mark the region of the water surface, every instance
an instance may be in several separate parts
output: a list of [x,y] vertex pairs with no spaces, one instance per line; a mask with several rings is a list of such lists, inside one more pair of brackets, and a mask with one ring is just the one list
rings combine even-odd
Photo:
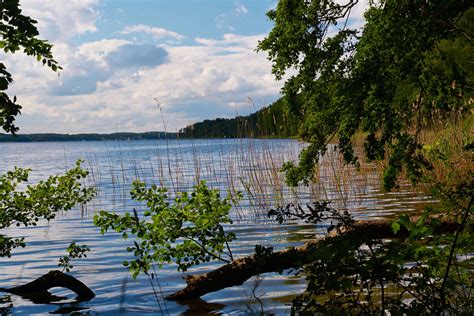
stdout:
[[[177,272],[175,265],[170,264],[157,271],[159,284],[157,301],[148,278],[141,276],[134,280],[120,262],[131,259],[125,249],[131,242],[114,233],[100,235],[92,220],[95,210],[106,210],[122,213],[142,207],[129,199],[130,183],[135,179],[167,186],[171,192],[190,190],[197,181],[205,179],[210,186],[232,194],[239,190],[245,194],[239,206],[232,210],[234,224],[225,228],[236,233],[238,239],[231,246],[235,257],[251,254],[256,244],[271,246],[278,250],[301,244],[314,237],[317,231],[316,226],[293,221],[280,226],[268,219],[265,214],[270,208],[289,203],[308,203],[316,199],[331,200],[337,209],[347,209],[358,219],[378,218],[415,209],[426,200],[406,190],[388,194],[380,190],[378,173],[375,167],[368,166],[360,173],[342,164],[338,156],[331,149],[321,160],[317,184],[296,189],[286,187],[278,170],[284,160],[297,160],[299,152],[304,145],[295,140],[267,140],[233,139],[229,140],[182,140],[25,143],[0,144],[0,174],[16,166],[32,169],[30,181],[34,183],[52,174],[61,173],[73,166],[77,159],[84,159],[83,166],[91,172],[87,184],[97,187],[98,197],[85,208],[59,214],[55,220],[27,228],[11,228],[4,232],[8,236],[26,236],[27,248],[14,250],[12,258],[0,258],[0,287],[8,287],[28,282],[57,267],[58,258],[65,255],[65,250],[71,241],[87,245],[92,249],[87,259],[75,261],[72,274],[88,285],[97,295],[91,302],[36,305],[19,297],[1,294],[0,306],[15,314],[27,314],[61,312],[60,308],[73,307],[91,315],[160,313],[179,314],[211,312],[215,314],[248,314],[251,310],[259,311],[262,307],[254,297],[259,297],[265,311],[280,314],[288,313],[292,297],[305,289],[305,281],[291,274],[268,273],[248,281],[242,285],[206,295],[202,299],[184,303],[166,302],[161,298],[184,287],[183,273]],[[221,263],[211,262],[190,270],[189,273],[202,273],[218,267]],[[74,296],[58,289],[54,294]]]

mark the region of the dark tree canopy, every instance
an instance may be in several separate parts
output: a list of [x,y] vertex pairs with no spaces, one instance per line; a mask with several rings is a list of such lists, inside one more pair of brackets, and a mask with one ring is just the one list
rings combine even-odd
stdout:
[[230,119],[224,118],[219,118],[211,120],[206,120],[187,126],[179,131],[180,137],[191,138],[235,138],[258,137],[288,137],[297,136],[298,128],[298,118],[289,111],[289,109],[282,100],[278,100],[272,104],[246,116],[239,116]]
[[351,10],[359,1],[349,0],[342,4],[329,0],[280,0],[276,8],[267,14],[274,23],[274,27],[267,37],[259,43],[259,49],[269,52],[269,58],[273,63],[273,72],[278,79],[296,69],[296,73],[287,80],[282,91],[284,99],[294,111],[304,119],[299,133],[311,145],[300,153],[300,164],[288,163],[284,166],[289,184],[310,181],[319,156],[325,152],[329,140],[335,136],[339,139],[338,148],[347,162],[358,164],[352,144],[354,134],[361,129],[365,135],[365,154],[371,160],[384,158],[390,153],[389,162],[384,175],[384,183],[386,190],[396,186],[397,177],[404,167],[409,178],[414,181],[419,177],[421,168],[429,166],[420,152],[419,133],[422,128],[429,127],[449,117],[468,112],[472,104],[473,89],[474,23],[474,9],[471,1],[463,0],[406,1],[384,0],[371,2],[365,14],[366,23],[362,30],[352,29]]
[[[54,71],[61,69],[57,62],[53,58],[51,51],[52,46],[46,41],[38,38],[39,33],[35,25],[38,22],[27,16],[23,15],[20,7],[19,0],[1,0],[0,5],[0,49],[3,49],[4,53],[14,53],[21,50],[26,54],[30,56],[34,56],[45,65],[46,65]],[[20,114],[21,107],[17,102],[16,97],[10,98],[6,92],[13,79],[3,62],[0,62],[0,125],[6,132],[14,134],[18,131],[18,127],[14,123],[16,116]]]

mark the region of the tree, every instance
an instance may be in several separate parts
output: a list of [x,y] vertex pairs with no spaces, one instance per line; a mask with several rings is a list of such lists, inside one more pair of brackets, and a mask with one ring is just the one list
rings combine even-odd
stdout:
[[[20,226],[36,226],[40,219],[50,220],[55,218],[56,214],[62,210],[66,211],[71,209],[78,204],[84,204],[90,200],[95,194],[94,188],[86,188],[80,181],[86,177],[88,172],[80,168],[80,160],[73,169],[68,170],[64,175],[58,176],[50,176],[46,181],[41,181],[35,185],[27,185],[26,190],[19,190],[18,187],[28,182],[28,175],[30,170],[17,168],[0,176],[0,230],[7,228],[13,225]],[[13,249],[19,247],[25,247],[24,238],[13,238],[0,234],[0,257],[10,256]]]
[[211,137],[224,138],[257,137],[291,137],[297,135],[298,118],[291,114],[286,105],[281,100],[277,100],[276,102],[253,113],[247,116],[239,116],[230,119],[220,118],[212,120],[206,120],[187,126],[179,131],[180,137],[193,138],[191,137],[200,138]]
[[[78,204],[83,204],[91,200],[95,193],[94,189],[85,187],[81,181],[88,175],[87,171],[81,169],[79,160],[75,167],[62,175],[53,176],[35,185],[27,185],[25,190],[19,190],[18,187],[28,182],[29,169],[16,168],[0,176],[0,229],[5,229],[12,225],[23,226],[36,225],[40,219],[52,220],[60,210],[70,210]],[[62,69],[53,58],[51,51],[52,46],[46,41],[38,38],[39,33],[35,25],[36,21],[22,14],[21,8],[18,0],[5,0],[0,2],[0,47],[6,53],[14,53],[22,49],[24,53],[35,57],[54,71]],[[5,93],[13,79],[3,63],[0,63],[0,125],[6,132],[14,134],[19,130],[14,123],[16,116],[20,114],[21,106],[16,103],[16,96],[12,99]],[[23,238],[13,238],[0,234],[0,257],[10,256],[13,248],[25,245]]]
[[[391,0],[371,1],[365,15],[366,22],[361,31],[351,27],[351,11],[359,1],[303,0],[282,0],[267,15],[274,23],[273,29],[259,45],[259,49],[268,52],[276,78],[281,79],[290,70],[297,72],[283,84],[283,99],[303,121],[299,133],[310,145],[301,152],[299,163],[289,162],[284,165],[288,184],[295,185],[315,180],[313,174],[319,157],[325,153],[329,141],[337,137],[337,147],[346,162],[357,165],[359,161],[352,144],[357,131],[364,134],[364,151],[366,160],[386,160],[383,182],[386,191],[396,188],[401,174],[428,190],[441,203],[425,211],[418,220],[412,221],[405,215],[391,225],[395,233],[404,228],[410,233],[407,240],[386,244],[381,240],[347,240],[334,246],[333,250],[315,255],[313,264],[307,266],[308,290],[295,301],[295,309],[333,313],[353,307],[362,313],[389,310],[396,312],[440,313],[445,312],[472,312],[472,296],[468,289],[472,271],[471,261],[458,262],[460,257],[473,251],[472,224],[472,201],[474,193],[472,118],[474,35],[474,9],[471,1],[434,0],[426,1],[399,1]],[[433,237],[433,231],[443,219],[458,222],[457,231]],[[375,291],[379,292],[379,307],[360,303],[361,294]],[[387,286],[402,291],[399,297],[388,297],[384,291]],[[426,137],[426,131],[438,134],[435,141]],[[414,300],[409,305],[403,301],[407,296]],[[414,263],[413,270],[407,269],[406,262]]]
[[[22,49],[25,54],[35,57],[41,62],[46,65],[54,71],[61,69],[57,62],[53,58],[51,50],[53,46],[46,41],[38,38],[39,33],[35,25],[38,22],[27,16],[23,15],[20,7],[19,0],[4,0],[0,2],[0,48],[6,53],[14,53]],[[9,86],[13,81],[12,75],[8,72],[4,63],[0,63],[0,125],[6,132],[14,134],[18,131],[18,127],[14,123],[16,116],[20,114],[21,106],[17,103],[16,96],[11,99],[6,92]]]
[[[259,43],[259,49],[267,51],[273,64],[272,71],[279,80],[291,69],[296,69],[298,73],[287,80],[282,90],[284,99],[304,120],[300,129],[301,136],[310,143],[309,147],[301,152],[299,164],[287,163],[285,167],[289,184],[295,185],[300,181],[307,182],[312,179],[312,173],[319,156],[326,151],[328,142],[333,136],[337,136],[339,143],[338,147],[348,163],[358,163],[350,140],[360,128],[366,134],[365,153],[369,159],[383,159],[389,147],[393,152],[384,180],[387,189],[393,188],[402,166],[406,167],[411,179],[415,181],[425,163],[419,153],[418,139],[421,128],[431,126],[434,120],[448,116],[458,111],[467,113],[473,92],[472,63],[469,59],[473,51],[472,37],[474,32],[472,23],[473,11],[470,7],[470,1],[373,1],[365,15],[367,22],[362,33],[349,27],[351,9],[360,1],[352,0],[340,5],[335,1],[302,1],[280,0],[276,9],[269,11],[268,16],[275,24],[269,35]],[[334,36],[328,35],[338,28]]]

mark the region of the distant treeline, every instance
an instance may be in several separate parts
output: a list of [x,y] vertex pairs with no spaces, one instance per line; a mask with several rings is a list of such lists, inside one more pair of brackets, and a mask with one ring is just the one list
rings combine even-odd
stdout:
[[87,134],[63,134],[49,133],[27,134],[19,134],[15,136],[7,134],[0,134],[0,142],[43,142],[66,141],[92,141],[115,140],[130,140],[167,139],[177,138],[177,133],[153,132],[136,133],[122,132],[118,133],[106,134],[99,134],[95,133]]
[[18,134],[14,136],[9,134],[0,134],[0,142],[33,142],[88,141],[119,140],[150,140],[165,139],[188,138],[233,138],[262,137],[281,138],[294,137],[298,135],[299,120],[282,100],[279,100],[269,106],[247,116],[239,116],[230,119],[220,118],[212,120],[205,120],[188,126],[182,129],[178,133],[162,132],[151,132],[137,133],[121,132],[109,134],[87,133],[89,134],[66,134],[48,133],[26,134]]
[[179,137],[184,138],[235,138],[258,137],[265,137],[284,138],[298,136],[299,121],[282,100],[279,100],[269,106],[247,116],[239,116],[230,119],[220,118],[212,120],[205,120],[201,122],[195,123],[184,128],[179,131]]

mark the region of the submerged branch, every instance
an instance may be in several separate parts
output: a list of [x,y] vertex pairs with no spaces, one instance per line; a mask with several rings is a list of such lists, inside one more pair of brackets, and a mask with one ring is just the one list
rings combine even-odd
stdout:
[[[326,246],[336,238],[355,238],[374,239],[405,238],[410,234],[407,230],[403,228],[396,234],[393,232],[390,221],[384,220],[375,220],[373,221],[360,221],[354,224],[353,228],[339,231],[339,233],[331,234],[327,237],[313,241],[308,242],[302,246],[298,247],[293,247],[285,250],[262,255],[255,254],[235,260],[203,275],[187,275],[185,278],[187,285],[185,288],[166,297],[169,300],[184,300],[198,298],[208,293],[214,292],[231,286],[240,285],[253,276],[269,272],[280,272],[286,269],[294,268],[298,268],[311,262],[314,257],[312,254]],[[435,233],[454,233],[458,228],[460,224],[453,222],[442,222],[436,229]]]
[[1,291],[17,295],[30,300],[36,303],[49,303],[62,300],[64,298],[53,295],[48,290],[55,287],[59,287],[66,288],[77,294],[76,301],[88,301],[95,297],[95,295],[92,290],[83,283],[74,277],[66,274],[58,270],[53,270],[33,281],[23,285],[10,288],[0,288]]

